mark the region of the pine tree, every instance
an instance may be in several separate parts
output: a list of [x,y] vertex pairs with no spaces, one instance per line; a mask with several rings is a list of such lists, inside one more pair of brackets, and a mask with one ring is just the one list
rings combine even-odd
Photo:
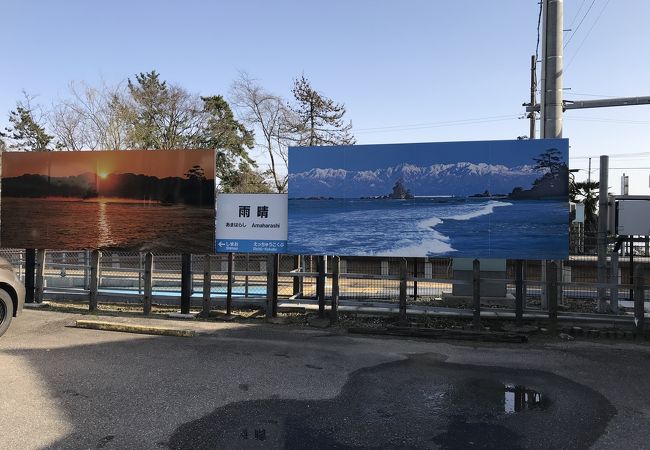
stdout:
[[47,133],[44,127],[34,118],[34,112],[29,103],[29,99],[26,95],[27,103],[18,102],[16,109],[9,113],[9,121],[11,125],[5,128],[5,132],[0,132],[0,137],[10,139],[10,143],[9,148],[26,151],[47,151],[51,150],[50,145],[52,141],[53,137]]
[[310,82],[303,76],[295,80],[292,91],[297,105],[291,108],[295,116],[293,127],[298,145],[314,146],[321,145],[350,145],[355,143],[355,139],[351,132],[352,126],[351,122],[345,123],[343,119],[346,112],[345,106],[325,97],[311,87]]

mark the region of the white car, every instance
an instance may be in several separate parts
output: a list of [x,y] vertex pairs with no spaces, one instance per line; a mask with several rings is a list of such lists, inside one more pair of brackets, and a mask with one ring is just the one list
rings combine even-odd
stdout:
[[0,337],[4,334],[8,328],[13,318],[17,316],[22,310],[25,299],[25,288],[23,284],[20,280],[13,266],[4,258],[0,258]]

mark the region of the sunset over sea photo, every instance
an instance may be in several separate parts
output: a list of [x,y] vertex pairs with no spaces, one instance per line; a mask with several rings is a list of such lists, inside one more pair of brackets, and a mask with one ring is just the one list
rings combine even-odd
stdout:
[[2,154],[2,190],[0,244],[4,247],[62,249],[114,249],[138,251],[174,251],[180,248],[198,252],[208,252],[212,249],[214,232],[214,150],[133,150],[129,151],[30,152],[6,152]]

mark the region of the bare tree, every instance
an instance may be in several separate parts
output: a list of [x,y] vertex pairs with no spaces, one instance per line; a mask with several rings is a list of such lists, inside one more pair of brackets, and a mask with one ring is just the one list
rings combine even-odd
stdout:
[[111,88],[105,84],[98,88],[82,83],[70,83],[69,88],[69,94],[68,98],[53,104],[49,114],[49,125],[57,140],[57,148],[71,150],[96,149],[115,150],[127,148],[131,119],[131,113],[127,103],[126,93],[122,84]]
[[286,192],[288,180],[288,144],[290,140],[292,113],[282,98],[268,92],[247,74],[242,72],[237,80],[233,83],[231,91],[232,102],[239,113],[241,120],[257,131],[256,135],[261,137],[262,142],[255,143],[264,149],[270,160],[270,168],[268,173],[273,180],[274,187],[279,192]]

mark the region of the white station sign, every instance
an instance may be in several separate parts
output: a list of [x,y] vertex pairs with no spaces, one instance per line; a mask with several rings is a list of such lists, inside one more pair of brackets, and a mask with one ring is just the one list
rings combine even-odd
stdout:
[[215,249],[217,253],[286,253],[288,233],[288,194],[217,194],[216,203],[216,236]]

